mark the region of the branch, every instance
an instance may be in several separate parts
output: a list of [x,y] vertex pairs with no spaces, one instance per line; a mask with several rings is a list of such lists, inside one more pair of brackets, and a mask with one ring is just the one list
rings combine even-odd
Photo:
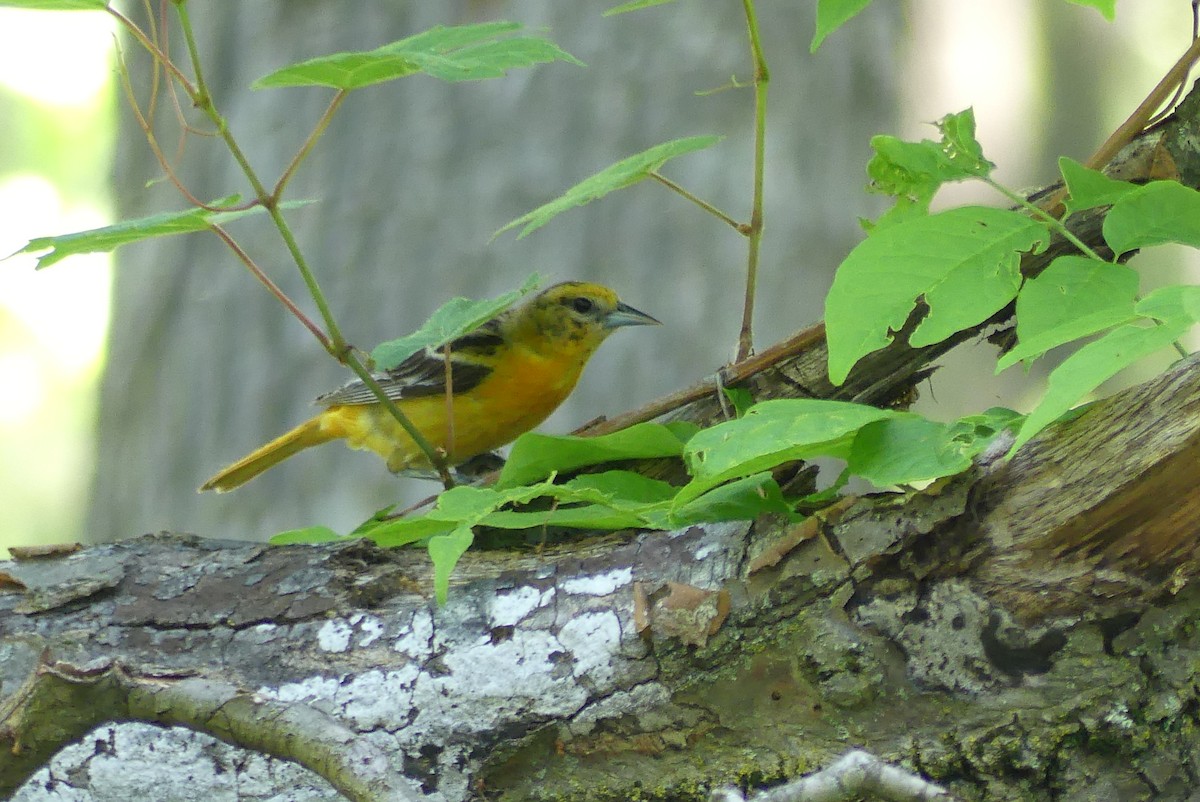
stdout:
[[190,677],[185,673],[154,673],[132,670],[112,659],[81,666],[50,660],[46,651],[23,686],[0,708],[0,744],[8,743],[13,759],[6,761],[0,779],[0,793],[10,794],[63,747],[75,741],[106,720],[137,721],[183,727],[212,736],[230,744],[299,763],[319,775],[354,802],[417,800],[410,783],[392,769],[387,755],[342,723],[308,705],[273,701],[225,683]]

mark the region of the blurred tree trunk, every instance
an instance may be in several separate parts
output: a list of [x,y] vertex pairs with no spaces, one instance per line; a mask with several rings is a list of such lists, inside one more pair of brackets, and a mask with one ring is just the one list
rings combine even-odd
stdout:
[[[255,168],[269,181],[277,176],[331,98],[327,90],[247,90],[253,80],[283,65],[335,50],[368,49],[431,27],[508,18],[541,29],[589,67],[555,64],[478,84],[448,84],[419,76],[353,93],[288,191],[291,198],[318,198],[320,202],[289,215],[348,339],[363,349],[416,328],[433,308],[453,295],[480,297],[507,291],[535,270],[552,280],[578,278],[605,282],[667,324],[660,330],[620,336],[598,356],[575,396],[544,428],[561,432],[696,380],[729,359],[736,339],[745,256],[745,242],[732,230],[651,182],[569,214],[518,243],[511,234],[489,242],[492,231],[605,165],[664,140],[702,133],[727,134],[721,145],[668,166],[665,172],[738,218],[749,211],[752,97],[748,87],[697,95],[751,77],[740,5],[676,6],[602,19],[599,6],[540,2],[405,4],[333,4],[292,0],[192,9],[214,96]],[[347,529],[384,505],[427,493],[433,485],[390,477],[376,458],[333,446],[299,457],[232,495],[196,495],[194,489],[212,472],[311,414],[310,400],[348,378],[301,326],[258,286],[215,237],[190,234],[118,251],[113,322],[101,399],[98,456],[87,534],[100,542],[167,528],[213,536],[261,538],[280,530],[320,523]],[[763,346],[819,318],[830,270],[859,237],[855,219],[875,211],[861,189],[868,136],[892,126],[894,8],[880,3],[816,56],[807,55],[813,15],[811,4],[781,4],[760,11],[772,70],[767,223],[759,297],[759,341]],[[116,195],[122,219],[183,207],[126,112],[116,162]],[[194,195],[207,200],[249,190],[228,157],[213,139],[191,135],[179,149],[165,102],[158,110],[162,141]],[[294,299],[306,297],[275,231],[257,218],[231,227],[249,252]],[[138,88],[147,86],[145,64],[126,47]]]

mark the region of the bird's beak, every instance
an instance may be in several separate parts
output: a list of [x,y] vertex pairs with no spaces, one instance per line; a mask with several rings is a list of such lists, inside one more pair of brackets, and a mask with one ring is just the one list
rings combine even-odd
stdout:
[[624,303],[619,302],[614,310],[604,317],[604,326],[609,329],[626,326],[643,325],[662,325],[657,319]]

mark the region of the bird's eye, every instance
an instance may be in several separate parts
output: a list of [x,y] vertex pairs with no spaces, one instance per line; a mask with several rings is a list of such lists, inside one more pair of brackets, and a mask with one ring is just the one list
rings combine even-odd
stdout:
[[571,303],[574,310],[579,313],[584,314],[591,312],[594,308],[595,304],[591,299],[584,297],[576,297]]

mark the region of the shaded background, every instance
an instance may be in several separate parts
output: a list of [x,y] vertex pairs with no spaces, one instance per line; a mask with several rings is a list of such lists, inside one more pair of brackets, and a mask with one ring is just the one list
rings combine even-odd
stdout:
[[[362,3],[348,16],[339,4],[265,1],[209,13],[201,3],[191,9],[219,106],[263,179],[274,179],[331,96],[310,88],[248,92],[248,83],[284,64],[335,50],[367,49],[433,26],[510,19],[540,29],[589,67],[553,64],[479,84],[453,85],[418,76],[353,93],[288,193],[321,201],[289,216],[349,339],[363,348],[409,331],[450,295],[487,296],[509,290],[535,269],[551,280],[580,278],[604,282],[667,324],[660,329],[622,332],[600,351],[572,399],[542,428],[562,432],[598,415],[616,413],[710,374],[730,357],[736,337],[746,247],[739,235],[648,181],[565,216],[525,239],[489,238],[497,228],[610,162],[668,139],[711,132],[727,136],[719,146],[668,164],[664,172],[738,218],[748,215],[752,95],[748,88],[709,92],[750,76],[740,4],[678,4],[605,20],[596,8],[545,2],[453,2],[413,9]],[[383,505],[428,494],[435,485],[391,478],[375,457],[331,445],[295,458],[234,494],[197,496],[193,489],[216,469],[313,413],[310,400],[347,376],[212,237],[196,235],[155,241],[118,251],[99,408],[93,405],[104,288],[80,289],[82,269],[67,262],[31,280],[67,284],[91,317],[52,306],[46,329],[96,355],[26,416],[3,416],[4,508],[33,510],[9,519],[0,541],[108,540],[163,529],[248,539],[315,523],[346,530]],[[834,266],[861,237],[857,220],[883,208],[863,190],[871,134],[934,135],[925,123],[973,104],[986,154],[1000,165],[998,179],[1019,189],[1049,181],[1060,153],[1084,159],[1187,45],[1189,4],[1156,2],[1107,25],[1094,11],[1061,3],[917,1],[877,4],[809,55],[814,3],[762,4],[760,15],[771,73],[766,214],[756,341],[763,347],[817,320]],[[110,168],[116,218],[182,207],[121,108],[112,168],[99,155],[59,178],[97,192]],[[990,367],[964,353],[929,387],[943,417],[1000,403],[1027,404],[1017,370],[991,381]],[[214,199],[246,188],[214,142],[193,135],[180,150],[179,171],[197,196]],[[275,233],[258,220],[230,228],[252,255],[298,300],[304,293]],[[0,354],[33,352],[40,371],[49,359],[30,327],[4,325]],[[34,384],[0,362],[0,379],[17,399]],[[31,106],[0,97],[0,121],[29,119]],[[102,150],[108,101],[100,94],[90,145]],[[998,200],[972,186],[947,193],[946,201]],[[12,230],[13,250],[31,235],[86,225]],[[21,169],[0,161],[0,199]],[[1152,269],[1164,280],[1180,270],[1178,260],[1160,259]],[[170,152],[177,141],[169,126],[161,134]],[[29,276],[27,262],[4,271]]]

